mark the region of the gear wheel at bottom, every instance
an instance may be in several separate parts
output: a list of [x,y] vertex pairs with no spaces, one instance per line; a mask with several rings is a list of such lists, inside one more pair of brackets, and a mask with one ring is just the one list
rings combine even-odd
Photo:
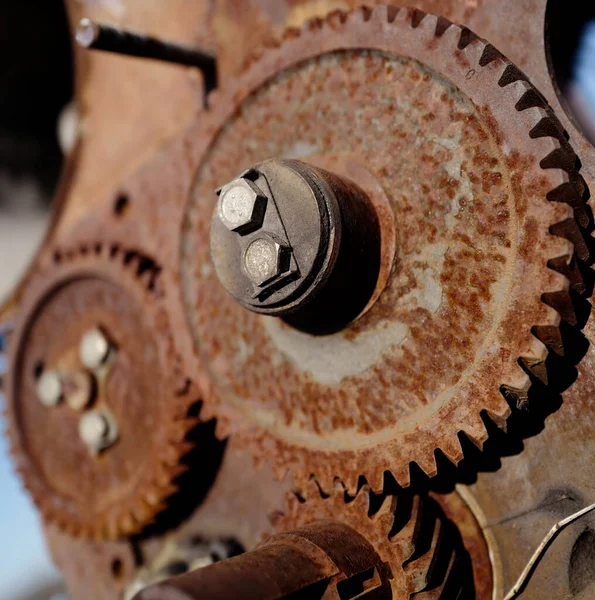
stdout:
[[189,415],[189,409],[196,401],[187,382],[181,375],[166,316],[161,305],[164,293],[160,287],[157,267],[150,259],[122,249],[99,244],[65,252],[55,251],[49,267],[38,270],[27,289],[11,343],[6,391],[8,431],[18,469],[45,521],[71,534],[97,538],[114,538],[139,532],[167,507],[167,499],[177,491],[176,480],[185,469],[182,460],[192,446],[186,439],[198,418]]
[[370,542],[384,563],[388,565],[391,573],[390,585],[394,600],[414,598],[426,600],[475,598],[475,591],[472,564],[455,524],[448,520],[436,499],[426,495],[414,495],[372,494],[367,487],[362,488],[355,497],[349,496],[342,485],[336,484],[330,495],[323,494],[312,480],[307,501],[291,493],[285,514],[273,515],[273,524],[277,532],[285,532],[294,530],[316,521],[337,521],[352,528]]
[[273,516],[274,533],[253,550],[147,587],[134,596],[135,600],[195,599],[224,600],[241,597],[252,600],[338,600],[353,600],[364,597],[373,600],[471,600],[476,598],[472,564],[456,526],[447,519],[438,501],[426,495],[372,495],[367,488],[361,489],[355,498],[348,496],[339,483],[330,496],[322,495],[314,482],[307,502],[291,493],[285,514],[278,513]]

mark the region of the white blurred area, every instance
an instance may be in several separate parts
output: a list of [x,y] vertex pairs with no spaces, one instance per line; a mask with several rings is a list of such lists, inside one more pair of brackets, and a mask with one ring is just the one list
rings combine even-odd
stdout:
[[[63,588],[60,575],[48,556],[38,516],[31,501],[16,476],[13,463],[10,458],[7,438],[3,434],[0,438],[0,531],[2,542],[0,546],[0,600],[58,600]],[[21,278],[34,256],[45,235],[49,220],[49,203],[35,180],[27,177],[16,178],[0,169],[0,301],[5,300]],[[0,355],[0,374],[6,369],[5,358]],[[3,417],[0,417],[1,426],[4,432]]]
[[27,267],[31,262],[44,237],[48,224],[49,217],[48,204],[42,200],[42,193],[36,181],[29,178],[13,178],[9,174],[0,172],[0,301],[4,301],[23,275]]

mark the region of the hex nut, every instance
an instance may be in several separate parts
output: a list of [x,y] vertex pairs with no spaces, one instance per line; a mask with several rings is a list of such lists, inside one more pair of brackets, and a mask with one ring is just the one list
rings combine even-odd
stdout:
[[242,235],[255,231],[262,226],[267,204],[267,196],[252,182],[243,178],[238,178],[222,188],[218,203],[218,216],[221,221],[229,230]]
[[277,241],[267,236],[263,236],[253,240],[245,250],[242,264],[244,272],[254,284],[261,287],[274,279],[287,270],[283,260],[288,248]]

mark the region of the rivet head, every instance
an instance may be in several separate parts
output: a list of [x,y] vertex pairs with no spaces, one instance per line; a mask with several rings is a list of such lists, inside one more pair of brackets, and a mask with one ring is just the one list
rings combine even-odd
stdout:
[[117,438],[117,429],[115,423],[111,417],[104,411],[88,411],[82,415],[79,424],[79,434],[81,439],[88,447],[92,453],[97,453],[113,444]]
[[218,215],[223,224],[230,230],[242,235],[259,229],[262,225],[266,209],[267,199],[264,193],[252,182],[242,178],[235,180],[223,188],[220,195],[218,205]]
[[55,370],[50,370],[42,373],[37,382],[36,389],[37,397],[44,406],[51,407],[58,405],[63,400],[63,382],[61,374]]
[[95,328],[86,332],[83,336],[81,340],[79,353],[82,364],[87,368],[93,370],[98,368],[106,361],[110,351],[110,342],[100,329]]

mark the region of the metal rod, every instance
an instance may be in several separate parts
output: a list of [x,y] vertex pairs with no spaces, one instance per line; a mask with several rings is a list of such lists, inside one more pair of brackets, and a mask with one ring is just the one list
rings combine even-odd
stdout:
[[505,597],[504,600],[515,600],[523,592],[540,560],[548,549],[550,545],[561,531],[567,526],[591,511],[595,510],[595,504],[592,504],[560,521],[553,526],[536,550],[515,584]]
[[83,18],[77,27],[75,37],[78,44],[82,47],[88,49],[105,51],[130,56],[158,60],[198,68],[203,72],[206,94],[217,87],[217,61],[214,55],[204,50],[186,47],[163,41],[137,33],[123,30],[93,21],[87,18]]

